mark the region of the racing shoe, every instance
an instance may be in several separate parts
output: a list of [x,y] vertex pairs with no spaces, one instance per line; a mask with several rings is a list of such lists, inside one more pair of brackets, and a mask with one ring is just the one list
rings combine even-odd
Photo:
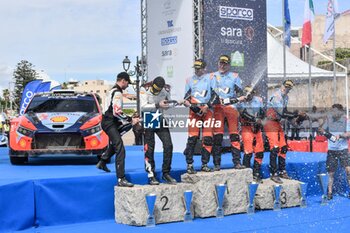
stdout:
[[239,163],[235,164],[233,168],[236,169],[243,169],[247,168],[243,165]]
[[259,175],[257,176],[253,176],[253,181],[259,184],[263,183],[263,182],[260,176]]
[[333,194],[330,192],[328,192],[327,196],[327,200],[332,200],[333,198]]
[[106,172],[111,172],[108,168],[105,161],[101,159],[96,165],[97,168],[102,170]]
[[150,185],[159,185],[160,183],[154,176],[153,177],[149,177],[148,182]]
[[132,187],[135,185],[130,182],[124,177],[122,178],[118,178],[118,186],[123,187]]
[[187,173],[190,174],[196,174],[197,173],[193,166],[193,164],[188,164],[187,167]]
[[212,172],[212,169],[208,167],[208,165],[207,164],[203,164],[201,168],[201,171],[208,172]]
[[220,169],[220,165],[215,165],[213,171],[220,171],[221,167]]
[[171,177],[169,173],[164,173],[162,177],[163,180],[168,184],[175,184],[178,182],[172,177]]
[[280,184],[284,183],[283,182],[280,177],[276,175],[273,175],[269,178],[276,183]]
[[291,180],[292,178],[288,176],[287,172],[284,170],[285,171],[281,171],[279,174],[279,177],[284,179],[288,179]]

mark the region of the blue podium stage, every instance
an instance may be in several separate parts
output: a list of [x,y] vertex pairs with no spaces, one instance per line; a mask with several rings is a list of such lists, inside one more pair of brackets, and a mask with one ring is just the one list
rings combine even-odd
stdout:
[[[196,218],[192,223],[177,223],[161,224],[153,228],[135,227],[114,223],[114,186],[116,182],[114,163],[108,165],[113,173],[106,173],[97,169],[94,164],[98,161],[94,158],[82,159],[55,159],[39,158],[30,161],[30,165],[14,166],[9,163],[7,148],[0,148],[0,232],[6,232],[22,230],[26,232],[136,232],[144,231],[161,232],[191,232],[232,232],[255,231],[262,232],[299,231],[306,232],[342,231],[346,232],[350,227],[350,201],[341,195],[335,196],[328,206],[320,206],[320,200],[321,190],[317,174],[325,172],[326,153],[287,152],[287,170],[294,179],[300,180],[308,183],[308,209],[294,208],[284,209],[280,212],[268,211],[259,211],[254,215],[239,214],[228,216],[222,219],[211,218],[201,219]],[[147,184],[147,176],[144,170],[142,147],[127,147],[126,171],[128,179],[136,184]],[[174,176],[178,181],[186,166],[184,155],[174,152],[172,167]],[[336,191],[343,195],[346,189],[344,171],[339,171],[341,178],[336,181]],[[230,154],[224,154],[222,160],[223,168],[232,168],[232,163]],[[268,178],[268,165],[269,153],[265,153],[263,168],[263,176]],[[161,168],[162,154],[156,153],[157,172]],[[200,156],[195,156],[195,166],[199,171],[200,165]],[[159,171],[158,176],[162,177]]]

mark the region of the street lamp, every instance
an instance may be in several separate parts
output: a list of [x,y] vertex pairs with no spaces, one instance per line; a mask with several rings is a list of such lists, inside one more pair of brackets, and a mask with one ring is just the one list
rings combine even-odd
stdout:
[[123,68],[126,73],[128,70],[129,70],[131,62],[128,58],[128,56],[125,56],[125,57],[122,63],[123,63]]
[[134,67],[135,70],[133,71],[128,71],[130,67],[131,62],[128,57],[129,56],[125,56],[122,63],[123,63],[123,67],[124,71],[128,73],[131,77],[132,76],[136,75],[136,88],[137,106],[137,110],[138,114],[141,114],[140,109],[140,78],[142,75],[143,69],[141,69],[140,64],[139,58],[137,55],[136,60],[136,64]]

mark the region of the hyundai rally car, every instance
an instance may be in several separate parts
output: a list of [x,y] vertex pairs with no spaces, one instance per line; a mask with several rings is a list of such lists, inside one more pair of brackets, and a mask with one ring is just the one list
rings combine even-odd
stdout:
[[78,93],[67,90],[58,90],[53,92],[36,94],[29,103],[23,115],[11,121],[9,156],[12,164],[22,164],[28,161],[29,156],[34,157],[42,155],[73,154],[80,155],[100,155],[108,144],[108,137],[101,127],[102,113],[95,94]]

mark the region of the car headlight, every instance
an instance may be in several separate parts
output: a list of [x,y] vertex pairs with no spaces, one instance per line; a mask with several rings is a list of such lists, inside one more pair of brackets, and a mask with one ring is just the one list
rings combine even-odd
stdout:
[[99,125],[101,124],[97,125],[88,129],[84,130],[84,133],[87,135],[91,135],[99,132],[102,131],[101,125]]
[[21,134],[26,136],[30,136],[32,135],[34,131],[31,130],[23,127],[21,126],[19,126],[17,130],[17,132]]

